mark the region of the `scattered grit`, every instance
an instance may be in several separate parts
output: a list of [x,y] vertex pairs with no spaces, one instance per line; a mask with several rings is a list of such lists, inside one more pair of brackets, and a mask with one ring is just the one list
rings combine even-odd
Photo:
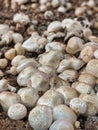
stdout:
[[0,71],[0,130],[68,130],[98,130],[98,118],[97,114],[98,110],[98,52],[98,0],[94,0],[38,0],[1,0],[0,3]]

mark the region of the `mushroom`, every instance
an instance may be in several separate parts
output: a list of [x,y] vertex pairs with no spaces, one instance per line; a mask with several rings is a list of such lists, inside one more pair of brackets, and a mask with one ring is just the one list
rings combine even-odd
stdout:
[[71,99],[70,103],[70,107],[78,114],[85,114],[87,110],[87,103],[83,100],[79,98],[75,98]]
[[16,51],[13,47],[12,49],[9,49],[9,50],[5,52],[5,58],[9,59],[7,60],[12,60],[16,55]]
[[72,32],[79,33],[81,32],[83,28],[81,24],[77,21],[76,21],[73,19],[67,18],[63,20],[62,23],[62,27],[66,29],[67,29],[68,32]]
[[97,59],[93,59],[89,61],[86,67],[86,69],[87,73],[88,73],[94,76],[98,77],[98,60]]
[[51,89],[52,90],[48,90],[48,91],[44,93],[44,95],[40,97],[37,103],[39,105],[46,105],[53,108],[53,107],[57,105],[65,103],[64,102],[64,98],[60,93],[56,91]]
[[37,106],[30,111],[28,119],[30,126],[35,130],[47,130],[50,126],[52,122],[53,118],[52,115],[52,109],[48,106],[40,105],[38,106]]
[[21,101],[21,99],[19,95],[13,92],[12,92],[4,91],[6,92],[1,92],[0,95],[0,103],[4,111],[7,111],[10,106],[14,104],[22,102]]
[[43,65],[43,66],[38,67],[38,70],[43,72],[49,75],[50,79],[51,77],[52,76],[56,75],[56,69],[51,66],[47,65]]
[[72,85],[73,88],[77,90],[76,91],[80,93],[80,94],[84,94],[82,93],[87,94],[91,94],[93,90],[93,87],[91,85],[81,82],[74,82]]
[[24,41],[23,43],[23,47],[24,47],[26,51],[33,52],[37,52],[38,53],[43,49],[47,42],[47,39],[40,36],[37,32],[33,32],[30,38]]
[[56,32],[64,30],[63,29],[60,21],[55,21],[51,22],[48,26],[47,31],[50,32]]
[[10,30],[9,26],[6,24],[0,24],[0,36],[1,36],[6,33]]
[[24,55],[25,54],[25,50],[22,45],[21,43],[17,43],[14,47],[16,51],[17,55]]
[[33,58],[26,58],[24,59],[19,62],[18,61],[17,72],[19,73],[27,67],[32,66],[36,69],[38,66],[39,68],[39,63]]
[[22,104],[18,103],[11,105],[9,108],[7,113],[9,118],[13,120],[18,120],[22,119],[26,116],[27,112],[27,111],[26,107]]
[[61,86],[57,89],[55,90],[57,91],[63,95],[64,97],[64,103],[67,105],[69,105],[70,100],[76,97],[78,97],[78,95],[77,91],[73,88],[69,86]]
[[67,106],[63,104],[62,104],[55,106],[53,109],[53,119],[56,120],[61,119],[65,119],[71,123],[74,124],[77,119],[77,117],[75,113],[72,109]]
[[[90,114],[92,116],[97,114],[98,110],[98,108],[94,103],[94,99],[92,102],[89,100],[85,99],[85,97],[88,98],[88,95],[86,94],[82,94],[78,97],[80,98],[86,102],[87,104],[87,110],[85,114],[85,115],[89,116]],[[92,95],[91,98],[93,99]],[[95,95],[94,93],[93,97]]]
[[18,92],[19,96],[20,94],[22,104],[23,104],[28,107],[34,107],[39,97],[37,90],[31,87],[26,87],[28,88],[21,88]]
[[0,61],[0,68],[2,69],[6,68],[6,67],[8,64],[8,60],[5,58],[1,58]]
[[33,74],[37,71],[36,70],[33,66],[29,66],[25,68],[19,73],[19,75],[17,77],[17,83],[21,86],[27,86],[28,83],[30,78],[32,75]]
[[51,77],[50,78],[50,83],[49,81],[50,87],[50,89],[54,89],[55,90],[61,86],[66,86],[64,87],[69,86],[70,86],[70,83],[67,81],[65,81],[61,79],[56,75]]
[[71,82],[75,81],[78,77],[78,72],[76,70],[70,69],[68,69],[64,71],[60,74],[59,73],[59,78],[61,78],[63,80]]
[[[37,72],[33,73],[29,81],[28,82],[28,86],[30,86],[34,88],[39,91],[44,92],[48,90],[49,88],[49,78],[48,74],[45,73],[40,71],[35,71]],[[36,81],[36,82],[35,83],[35,81]]]
[[16,23],[20,23],[25,25],[29,23],[30,21],[29,16],[24,14],[25,13],[16,13],[13,18],[13,21]]
[[67,46],[60,42],[50,42],[46,44],[45,48],[46,52],[50,51],[51,50],[55,50],[63,52],[65,52],[66,47]]
[[78,82],[81,82],[91,85],[93,88],[96,82],[96,77],[90,74],[86,73],[81,73],[79,76],[78,80],[80,81]]
[[52,125],[50,126],[49,130],[74,130],[74,128],[72,124],[66,120],[64,119],[61,119],[54,121]]
[[57,72],[61,73],[62,72],[67,69],[72,69],[79,70],[85,63],[80,59],[73,57],[67,57],[61,61],[57,69]]
[[[39,55],[39,63],[42,65],[47,65],[51,66],[55,68],[57,68],[59,63],[61,62],[59,61],[63,58],[63,54],[59,51],[57,51],[51,50],[51,51],[43,53],[44,54]],[[46,59],[47,59],[47,60],[46,61]]]
[[3,79],[0,80],[0,92],[8,90],[8,80],[7,80],[3,78]]
[[70,38],[67,44],[66,49],[67,53],[71,54],[75,54],[80,51],[83,45],[84,41],[78,37],[74,36],[75,37]]
[[17,67],[21,60],[22,61],[24,59],[25,59],[27,58],[23,55],[18,55],[14,57],[11,62],[12,65]]

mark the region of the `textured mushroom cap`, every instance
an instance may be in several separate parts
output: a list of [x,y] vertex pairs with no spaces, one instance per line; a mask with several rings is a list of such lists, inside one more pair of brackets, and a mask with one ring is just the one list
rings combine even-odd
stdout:
[[63,119],[65,119],[73,124],[77,119],[77,117],[75,113],[72,109],[67,106],[63,104],[61,104],[59,105],[54,107],[53,110],[53,116],[54,120]]
[[6,67],[8,63],[7,59],[6,58],[2,58],[1,60],[0,58],[0,68],[6,68]]
[[18,104],[13,104],[8,110],[8,117],[14,120],[18,120],[22,119],[26,116],[27,112],[27,110],[25,106],[23,104],[17,103]]
[[27,59],[22,59],[24,60],[20,61],[17,67],[17,71],[18,73],[22,71],[24,69],[29,66],[34,66],[32,67],[36,68],[40,65],[39,64],[34,58],[25,58]]
[[55,50],[63,52],[65,52],[66,46],[66,45],[61,42],[50,42],[46,44],[45,48],[46,52],[47,52],[51,50]]
[[[63,56],[62,52],[53,50],[52,50],[48,52],[46,52],[44,53],[39,56],[39,63],[42,65],[49,65],[55,68],[57,68],[60,62],[60,61],[63,57]],[[47,60],[46,61],[46,59],[47,59]]]
[[23,42],[23,46],[25,49],[26,50],[30,52],[36,52],[38,49],[39,48],[38,41],[41,37],[37,34],[39,33],[33,33],[32,36]]
[[93,59],[89,61],[86,67],[86,71],[90,74],[92,74],[94,76],[98,77],[98,60],[97,59]]
[[15,2],[17,2],[19,4],[24,4],[28,2],[30,0],[15,0]]
[[10,30],[9,26],[6,24],[0,24],[0,35],[2,35],[6,33]]
[[77,92],[74,88],[67,86],[63,86],[59,87],[56,91],[57,91],[63,95],[64,96],[65,104],[67,104],[68,105],[71,99],[75,97],[78,97],[78,93]]
[[63,28],[60,21],[54,21],[50,23],[47,29],[49,33],[50,32],[57,32],[62,30]]
[[[32,75],[28,84],[32,87],[39,91],[45,92],[45,91],[49,89],[49,78],[48,74],[45,73],[40,71],[38,71],[33,74]],[[36,82],[35,83],[35,81],[36,81]]]
[[16,13],[13,18],[13,20],[16,24],[18,22],[24,24],[28,24],[30,21],[29,16],[22,13]]
[[17,83],[21,86],[27,86],[28,82],[28,81],[31,76],[36,70],[33,66],[28,66],[30,67],[27,67],[21,71],[17,77]]
[[21,98],[21,102],[26,106],[29,107],[33,107],[37,101],[39,97],[37,90],[31,87],[26,87],[28,88],[22,88],[18,91],[18,95],[19,94]]
[[18,65],[20,62],[21,61],[24,59],[26,59],[26,57],[22,55],[18,55],[14,57],[11,63],[13,66],[18,66]]
[[13,92],[10,92],[7,91],[0,93],[0,103],[4,110],[5,111],[7,111],[10,106],[14,104],[22,102],[21,101],[21,99],[19,95]]
[[46,105],[53,108],[53,107],[57,105],[65,103],[64,102],[64,98],[60,93],[56,91],[51,89],[52,90],[48,90],[42,97],[40,97],[37,103],[39,105]]
[[53,123],[50,127],[49,130],[74,130],[74,128],[71,123],[67,121],[64,119],[59,119],[61,120],[57,120],[54,122]]
[[3,78],[3,79],[0,80],[0,92],[8,90],[8,80],[7,80]]
[[81,32],[82,28],[82,26],[79,22],[69,18],[67,18],[62,21],[62,26],[64,29],[65,27],[68,32],[73,32],[71,31],[76,32],[78,33]]
[[76,113],[83,114],[86,112],[87,108],[87,103],[79,98],[73,98],[70,102],[70,106]]
[[29,114],[28,120],[31,127],[35,130],[47,130],[50,126],[52,122],[52,109],[51,108],[47,106],[41,105],[42,106],[37,106],[33,109],[31,111]]
[[13,41],[15,44],[20,43],[24,42],[23,41],[23,36],[19,33],[13,33],[12,35]]

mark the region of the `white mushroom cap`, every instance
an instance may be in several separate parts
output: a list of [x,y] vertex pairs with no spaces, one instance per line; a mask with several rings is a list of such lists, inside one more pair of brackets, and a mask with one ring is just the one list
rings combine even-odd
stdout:
[[50,23],[47,29],[48,32],[57,32],[63,30],[62,26],[60,21],[54,21]]
[[14,104],[22,102],[21,101],[21,99],[19,95],[13,92],[10,92],[6,91],[1,93],[0,94],[0,103],[4,111],[7,111],[10,106]]
[[67,69],[72,69],[79,70],[84,64],[84,62],[80,59],[78,59],[74,57],[72,57],[68,58],[70,57],[66,58],[61,61],[57,70],[57,72],[60,72],[58,73],[62,72]]
[[36,68],[40,65],[39,64],[34,58],[25,58],[27,59],[22,59],[24,60],[20,61],[17,67],[17,71],[18,73],[22,71],[24,69],[29,66],[34,66],[32,67]]
[[40,71],[38,71],[33,74],[32,75],[28,84],[30,86],[36,89],[36,90],[44,92],[49,89],[49,78],[48,74],[45,73]]
[[52,118],[53,120],[52,115],[52,109],[51,108],[47,106],[41,105],[42,106],[37,106],[33,109],[31,111],[29,114],[28,120],[31,127],[35,130],[47,130],[50,126],[52,122]]
[[23,104],[17,103],[18,104],[14,104],[9,107],[8,112],[8,117],[14,120],[18,120],[22,119],[26,116],[27,112],[27,110],[25,106]]
[[50,127],[49,130],[74,130],[74,128],[72,124],[64,119],[61,119],[57,120],[54,122],[53,123]]
[[74,82],[72,85],[73,88],[77,90],[77,93],[78,91],[81,95],[83,93],[87,94],[91,94],[93,89],[92,90],[92,86],[88,84],[81,82]]
[[30,67],[27,67],[20,72],[17,78],[17,83],[21,86],[27,86],[29,78],[30,78],[33,73],[35,73],[36,69],[32,66],[28,66]]
[[15,2],[17,2],[19,4],[24,4],[28,2],[30,0],[15,0]]
[[62,104],[55,106],[53,109],[53,116],[54,120],[63,119],[65,119],[73,124],[77,119],[77,117],[75,113],[72,109],[67,106],[63,104]]
[[22,43],[23,41],[23,36],[19,33],[13,33],[12,35],[13,41],[15,44],[18,43]]
[[70,83],[67,81],[65,81],[61,79],[56,75],[54,77],[53,75],[50,79],[50,85],[51,87],[50,88],[55,90],[56,89],[60,87],[61,86],[66,86],[64,87],[69,86],[70,86]]
[[84,41],[78,37],[74,36],[75,37],[71,37],[68,42],[66,48],[67,53],[72,54],[74,54],[80,51],[83,45]]
[[55,42],[50,42],[47,44],[46,44],[45,48],[46,52],[50,51],[51,50],[57,50],[63,52],[65,52],[66,48],[66,44],[65,46],[64,44],[60,42],[57,42],[53,41]]
[[8,90],[8,80],[4,79],[1,79],[0,82],[0,92]]
[[47,39],[43,37],[41,37],[38,33],[34,32],[33,32],[31,37],[26,40],[23,42],[23,46],[25,49],[26,50],[30,52],[37,52],[38,53],[43,49],[47,42]]
[[79,76],[78,80],[80,81],[78,82],[81,82],[91,85],[93,88],[96,82],[96,77],[90,74],[86,73],[81,73]]
[[70,102],[70,107],[78,114],[84,114],[86,112],[87,108],[87,103],[79,98],[73,98]]
[[56,91],[57,91],[63,95],[64,96],[65,104],[69,105],[70,100],[73,98],[78,97],[78,95],[77,91],[73,88],[69,86],[63,86],[59,87]]
[[22,13],[16,13],[13,18],[13,20],[15,23],[19,23],[17,22],[24,24],[28,24],[30,21],[29,16]]
[[62,95],[58,92],[54,90],[50,89],[52,90],[48,90],[48,91],[44,93],[44,95],[40,97],[37,103],[39,105],[46,105],[53,108],[53,107],[57,105],[62,104],[64,103],[64,99]]
[[17,67],[21,60],[22,61],[24,59],[26,59],[26,57],[22,55],[18,55],[13,58],[11,63],[12,65]]
[[98,59],[98,49],[93,53],[95,54],[93,54],[96,59]]
[[93,59],[89,61],[86,67],[86,71],[90,74],[92,74],[94,76],[98,77],[98,60],[97,59]]
[[82,28],[82,25],[78,22],[72,19],[67,18],[63,20],[62,23],[62,27],[67,29],[67,31],[72,32],[72,31],[75,32],[79,32],[77,33],[81,32]]
[[30,52],[35,52],[38,48],[38,44],[37,43],[40,38],[41,38],[38,33],[34,32],[31,37],[26,40],[23,42],[23,46],[25,49],[26,50]]
[[6,33],[10,30],[9,26],[6,24],[0,24],[0,36]]
[[12,60],[16,55],[16,50],[13,48],[10,49],[5,52],[5,58],[9,60]]
[[[39,56],[39,63],[42,65],[49,65],[55,68],[57,68],[61,59],[63,58],[63,54],[59,51],[57,51],[51,50],[51,51],[44,53]],[[47,59],[47,60],[46,61],[46,59]]]
[[60,78],[63,80],[71,82],[75,81],[78,77],[78,72],[76,70],[72,69],[68,69],[64,71],[59,75],[59,79]]
[[56,69],[51,66],[45,65],[41,66],[37,69],[43,72],[48,74],[49,76],[50,77],[55,75],[56,73]]
[[12,41],[12,37],[13,31],[8,31],[8,32],[4,34],[1,36],[1,40],[6,42],[6,44],[8,44]]
[[6,68],[7,64],[8,64],[8,60],[6,58],[2,58],[1,60],[0,58],[0,68]]
[[21,100],[21,101],[25,106],[30,107],[34,107],[36,102],[37,102],[37,101],[39,97],[37,90],[31,87],[26,87],[28,88],[21,88],[18,92],[19,96],[20,94]]

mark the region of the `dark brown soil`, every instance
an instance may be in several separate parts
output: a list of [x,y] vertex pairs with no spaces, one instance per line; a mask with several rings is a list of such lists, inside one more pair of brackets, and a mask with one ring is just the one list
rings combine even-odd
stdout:
[[[0,24],[2,23],[6,23],[14,27],[15,25],[12,20],[13,16],[16,12],[24,12],[29,15],[31,19],[39,21],[38,22],[38,24],[34,24],[34,26],[35,30],[39,32],[41,34],[47,27],[49,23],[50,22],[54,20],[60,20],[60,21],[65,18],[74,18],[76,17],[74,13],[75,8],[80,6],[83,1],[88,1],[86,0],[66,0],[69,1],[73,4],[73,8],[65,13],[66,14],[57,13],[56,9],[52,9],[52,7],[51,10],[53,10],[54,14],[54,16],[52,20],[46,20],[43,15],[38,9],[34,10],[31,8],[31,3],[28,3],[26,4],[27,8],[26,10],[23,10],[18,6],[16,10],[14,11],[10,8],[10,4],[9,3],[9,7],[5,7],[4,2],[4,0],[0,0]],[[4,112],[3,111],[1,107],[0,108],[0,130],[33,130],[29,125],[27,120],[27,116],[25,119],[19,121],[15,121],[11,120],[8,118],[6,113]],[[87,119],[87,117],[80,116],[79,119],[79,120],[81,124],[81,130],[98,130],[98,128],[95,128],[94,126],[96,123],[92,120],[96,118],[91,117]],[[86,12],[84,15],[85,16],[92,22],[94,23],[98,21],[98,12],[92,11],[92,15],[88,15]],[[17,86],[16,78],[15,76],[9,75],[5,73],[4,76],[6,78],[9,80],[10,84],[17,87],[18,90],[19,88],[18,84]],[[25,39],[29,36],[26,31],[29,26],[29,25],[25,26],[20,26],[22,27],[14,30],[17,32],[21,32]],[[94,35],[98,36],[98,27],[92,26],[91,28],[93,32]],[[10,48],[10,47],[6,47],[0,50],[2,53],[2,58],[3,56],[3,52]],[[27,53],[26,52],[26,56],[29,57],[35,56],[37,54]],[[5,72],[10,66],[10,62],[8,67],[4,70],[2,71]],[[98,1],[96,0],[96,6],[98,3]],[[98,118],[97,120],[97,125],[98,123]],[[13,43],[12,45],[11,47],[13,47]],[[95,89],[98,90],[98,88]]]

